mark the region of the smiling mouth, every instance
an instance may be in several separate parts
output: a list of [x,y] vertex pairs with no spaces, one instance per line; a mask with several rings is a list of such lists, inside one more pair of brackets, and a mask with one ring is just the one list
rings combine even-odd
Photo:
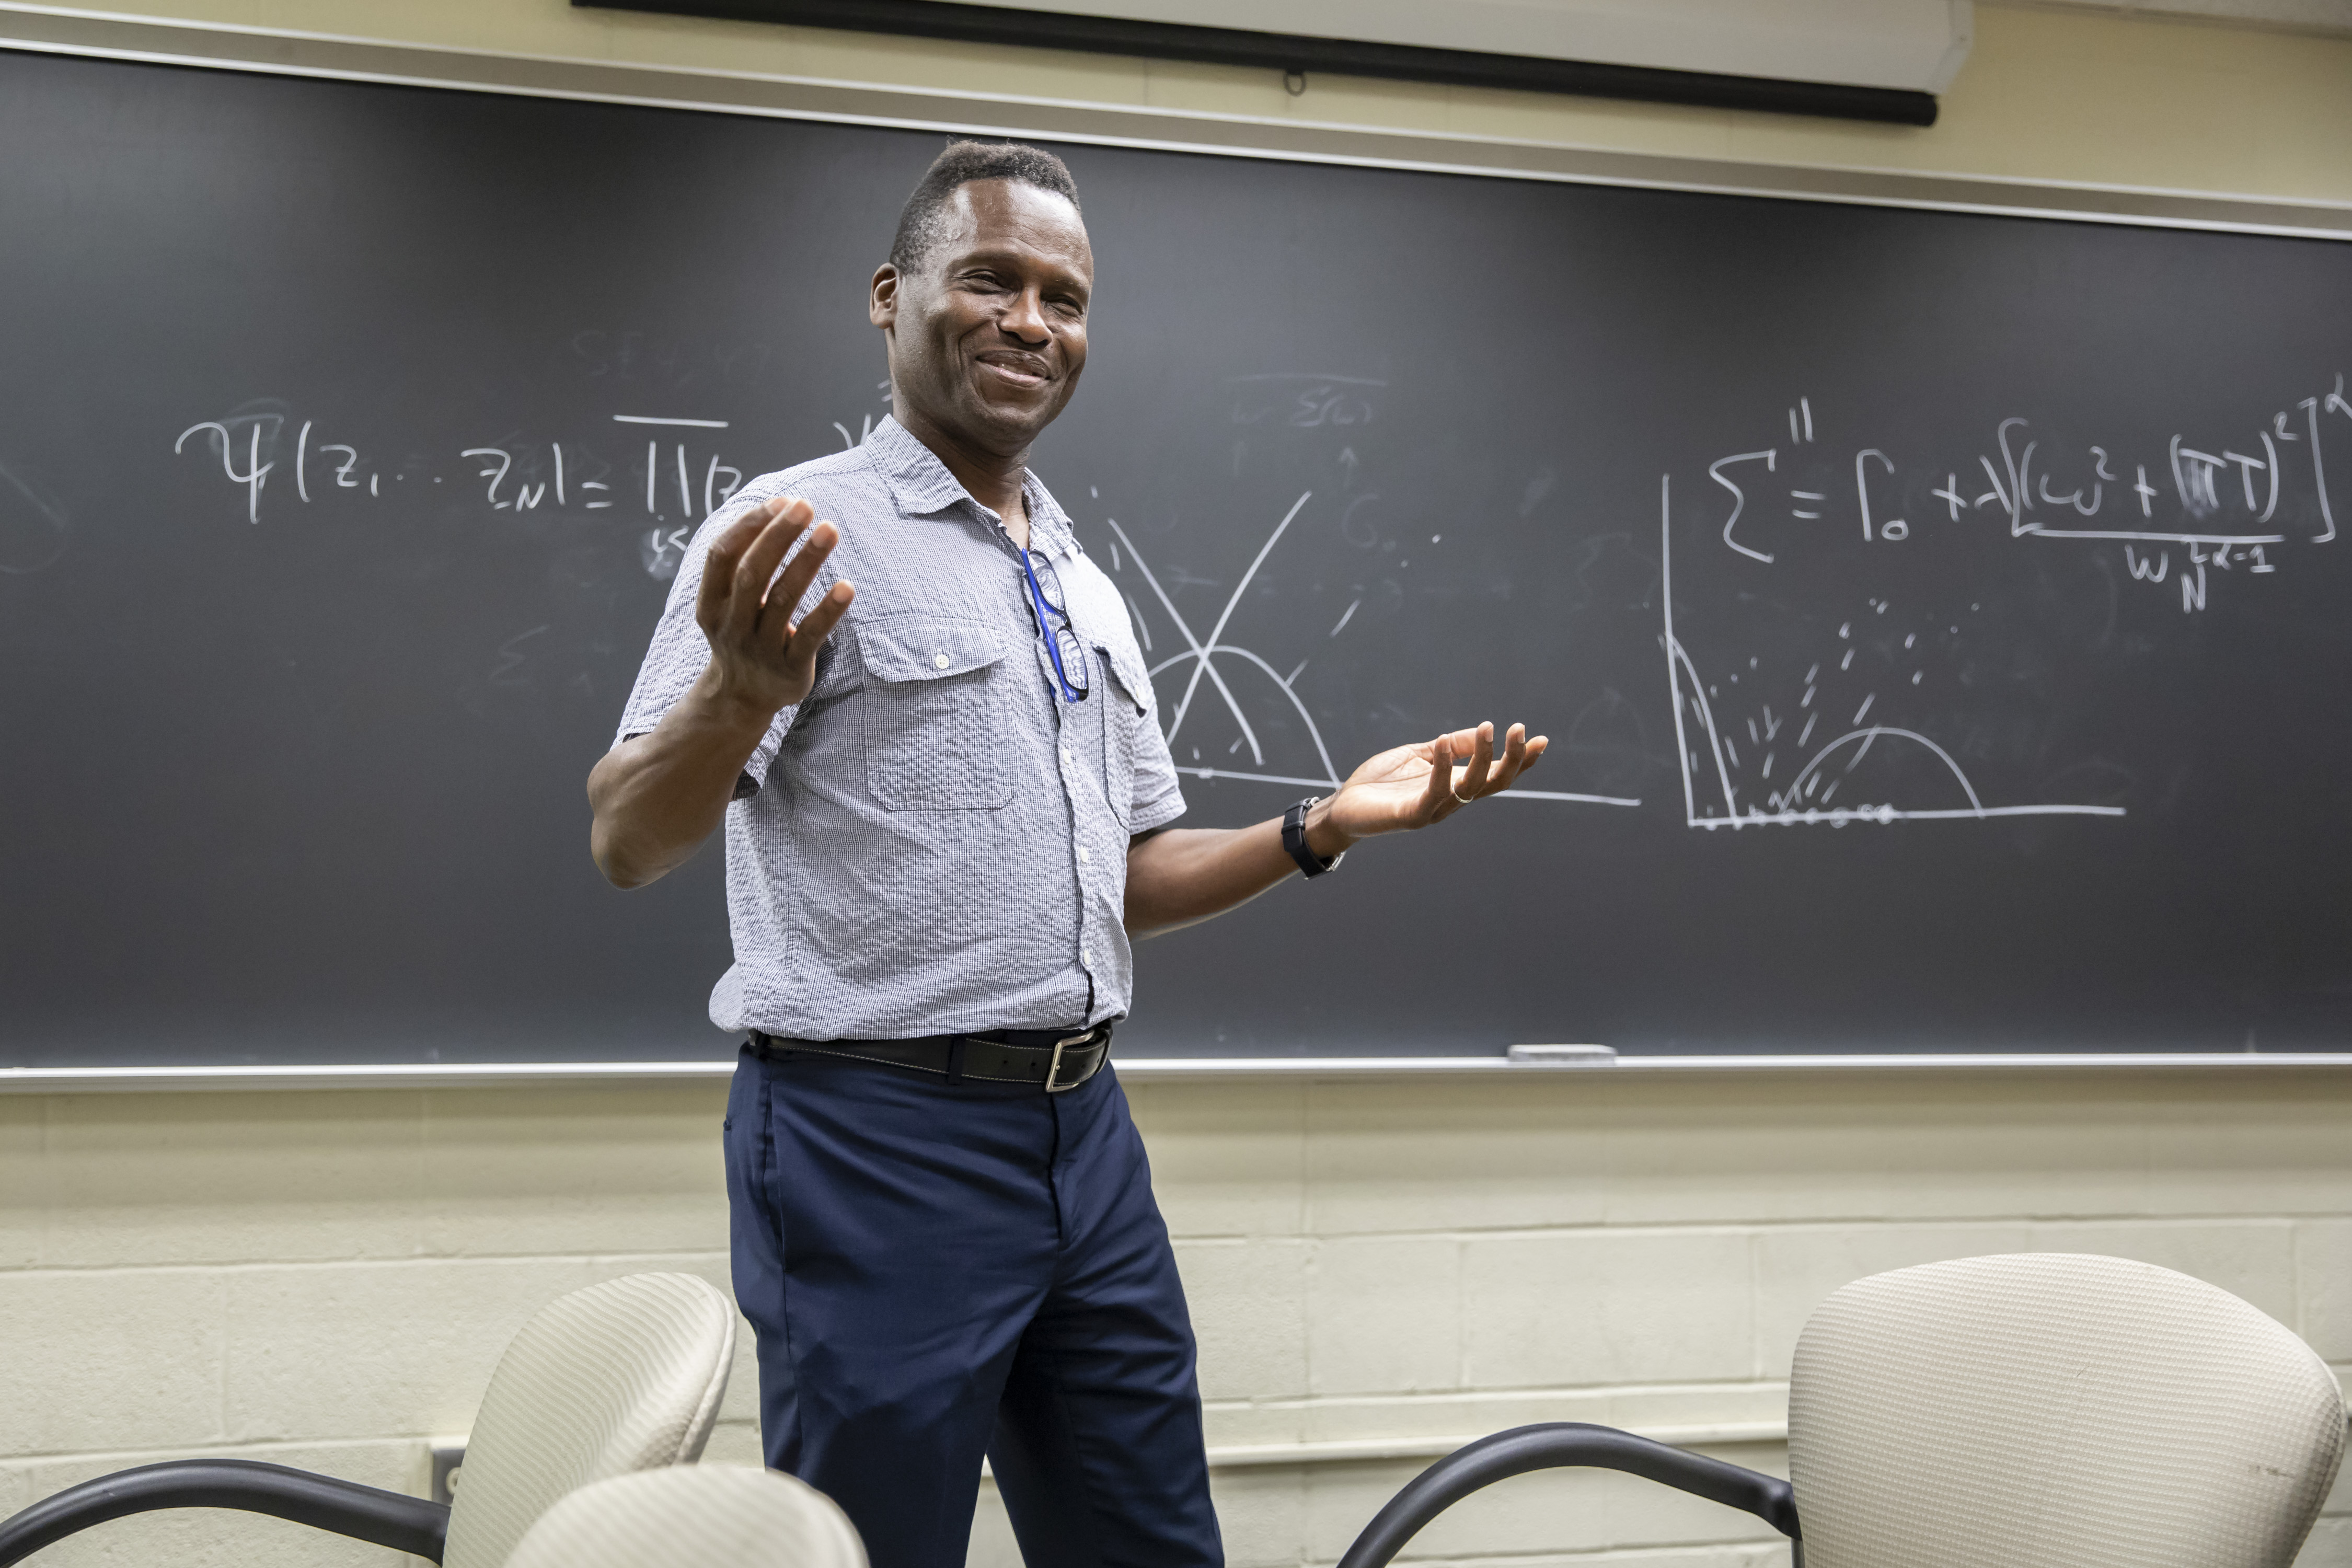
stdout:
[[978,362],[981,368],[1011,385],[1025,389],[1042,386],[1050,378],[1041,367],[991,358],[983,358]]

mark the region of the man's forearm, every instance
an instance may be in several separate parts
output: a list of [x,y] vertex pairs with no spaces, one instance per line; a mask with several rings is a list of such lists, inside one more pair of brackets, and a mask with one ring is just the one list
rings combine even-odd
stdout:
[[772,719],[719,696],[709,670],[652,731],[614,748],[592,771],[587,786],[594,816],[590,849],[600,869],[616,887],[646,886],[686,861],[722,822],[739,777]]
[[[1239,906],[1299,870],[1282,844],[1279,817],[1240,829],[1168,829],[1138,841],[1129,851],[1124,921],[1129,931],[1140,937],[1197,922]],[[1326,859],[1349,847],[1328,820],[1328,800],[1309,810],[1307,825],[1308,849]]]

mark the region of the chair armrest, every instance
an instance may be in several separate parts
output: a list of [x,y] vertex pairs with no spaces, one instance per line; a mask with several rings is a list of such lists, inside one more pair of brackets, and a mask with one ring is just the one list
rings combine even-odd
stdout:
[[1792,1490],[1789,1482],[1613,1428],[1581,1423],[1552,1423],[1513,1428],[1468,1445],[1430,1466],[1384,1507],[1340,1559],[1339,1568],[1383,1568],[1414,1534],[1446,1509],[1475,1490],[1519,1474],[1549,1468],[1589,1467],[1622,1470],[1756,1515],[1794,1541],[1800,1533]]
[[91,1525],[144,1511],[191,1507],[242,1510],[277,1517],[440,1562],[450,1512],[446,1505],[273,1464],[235,1459],[201,1459],[162,1463],[124,1470],[64,1489],[0,1522],[0,1568],[5,1568],[55,1542]]

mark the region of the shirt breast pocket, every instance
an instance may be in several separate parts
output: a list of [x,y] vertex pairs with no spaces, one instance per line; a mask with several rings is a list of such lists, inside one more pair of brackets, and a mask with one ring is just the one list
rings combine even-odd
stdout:
[[1104,777],[1106,792],[1114,815],[1122,828],[1132,828],[1136,761],[1143,726],[1153,724],[1151,688],[1140,658],[1129,650],[1097,647],[1097,665],[1109,673],[1103,690]]
[[1010,800],[1011,775],[1004,760],[1004,645],[996,628],[983,623],[929,616],[901,616],[854,623],[858,650],[867,676],[863,730],[869,789],[879,805],[890,811],[976,810],[1000,808]]

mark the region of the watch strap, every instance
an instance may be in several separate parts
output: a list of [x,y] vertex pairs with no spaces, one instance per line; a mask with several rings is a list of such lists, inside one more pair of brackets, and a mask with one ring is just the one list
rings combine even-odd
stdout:
[[1281,835],[1283,846],[1306,877],[1310,879],[1323,875],[1335,868],[1345,858],[1345,852],[1327,859],[1316,856],[1307,844],[1305,822],[1308,810],[1324,797],[1310,796],[1290,806],[1282,817]]

